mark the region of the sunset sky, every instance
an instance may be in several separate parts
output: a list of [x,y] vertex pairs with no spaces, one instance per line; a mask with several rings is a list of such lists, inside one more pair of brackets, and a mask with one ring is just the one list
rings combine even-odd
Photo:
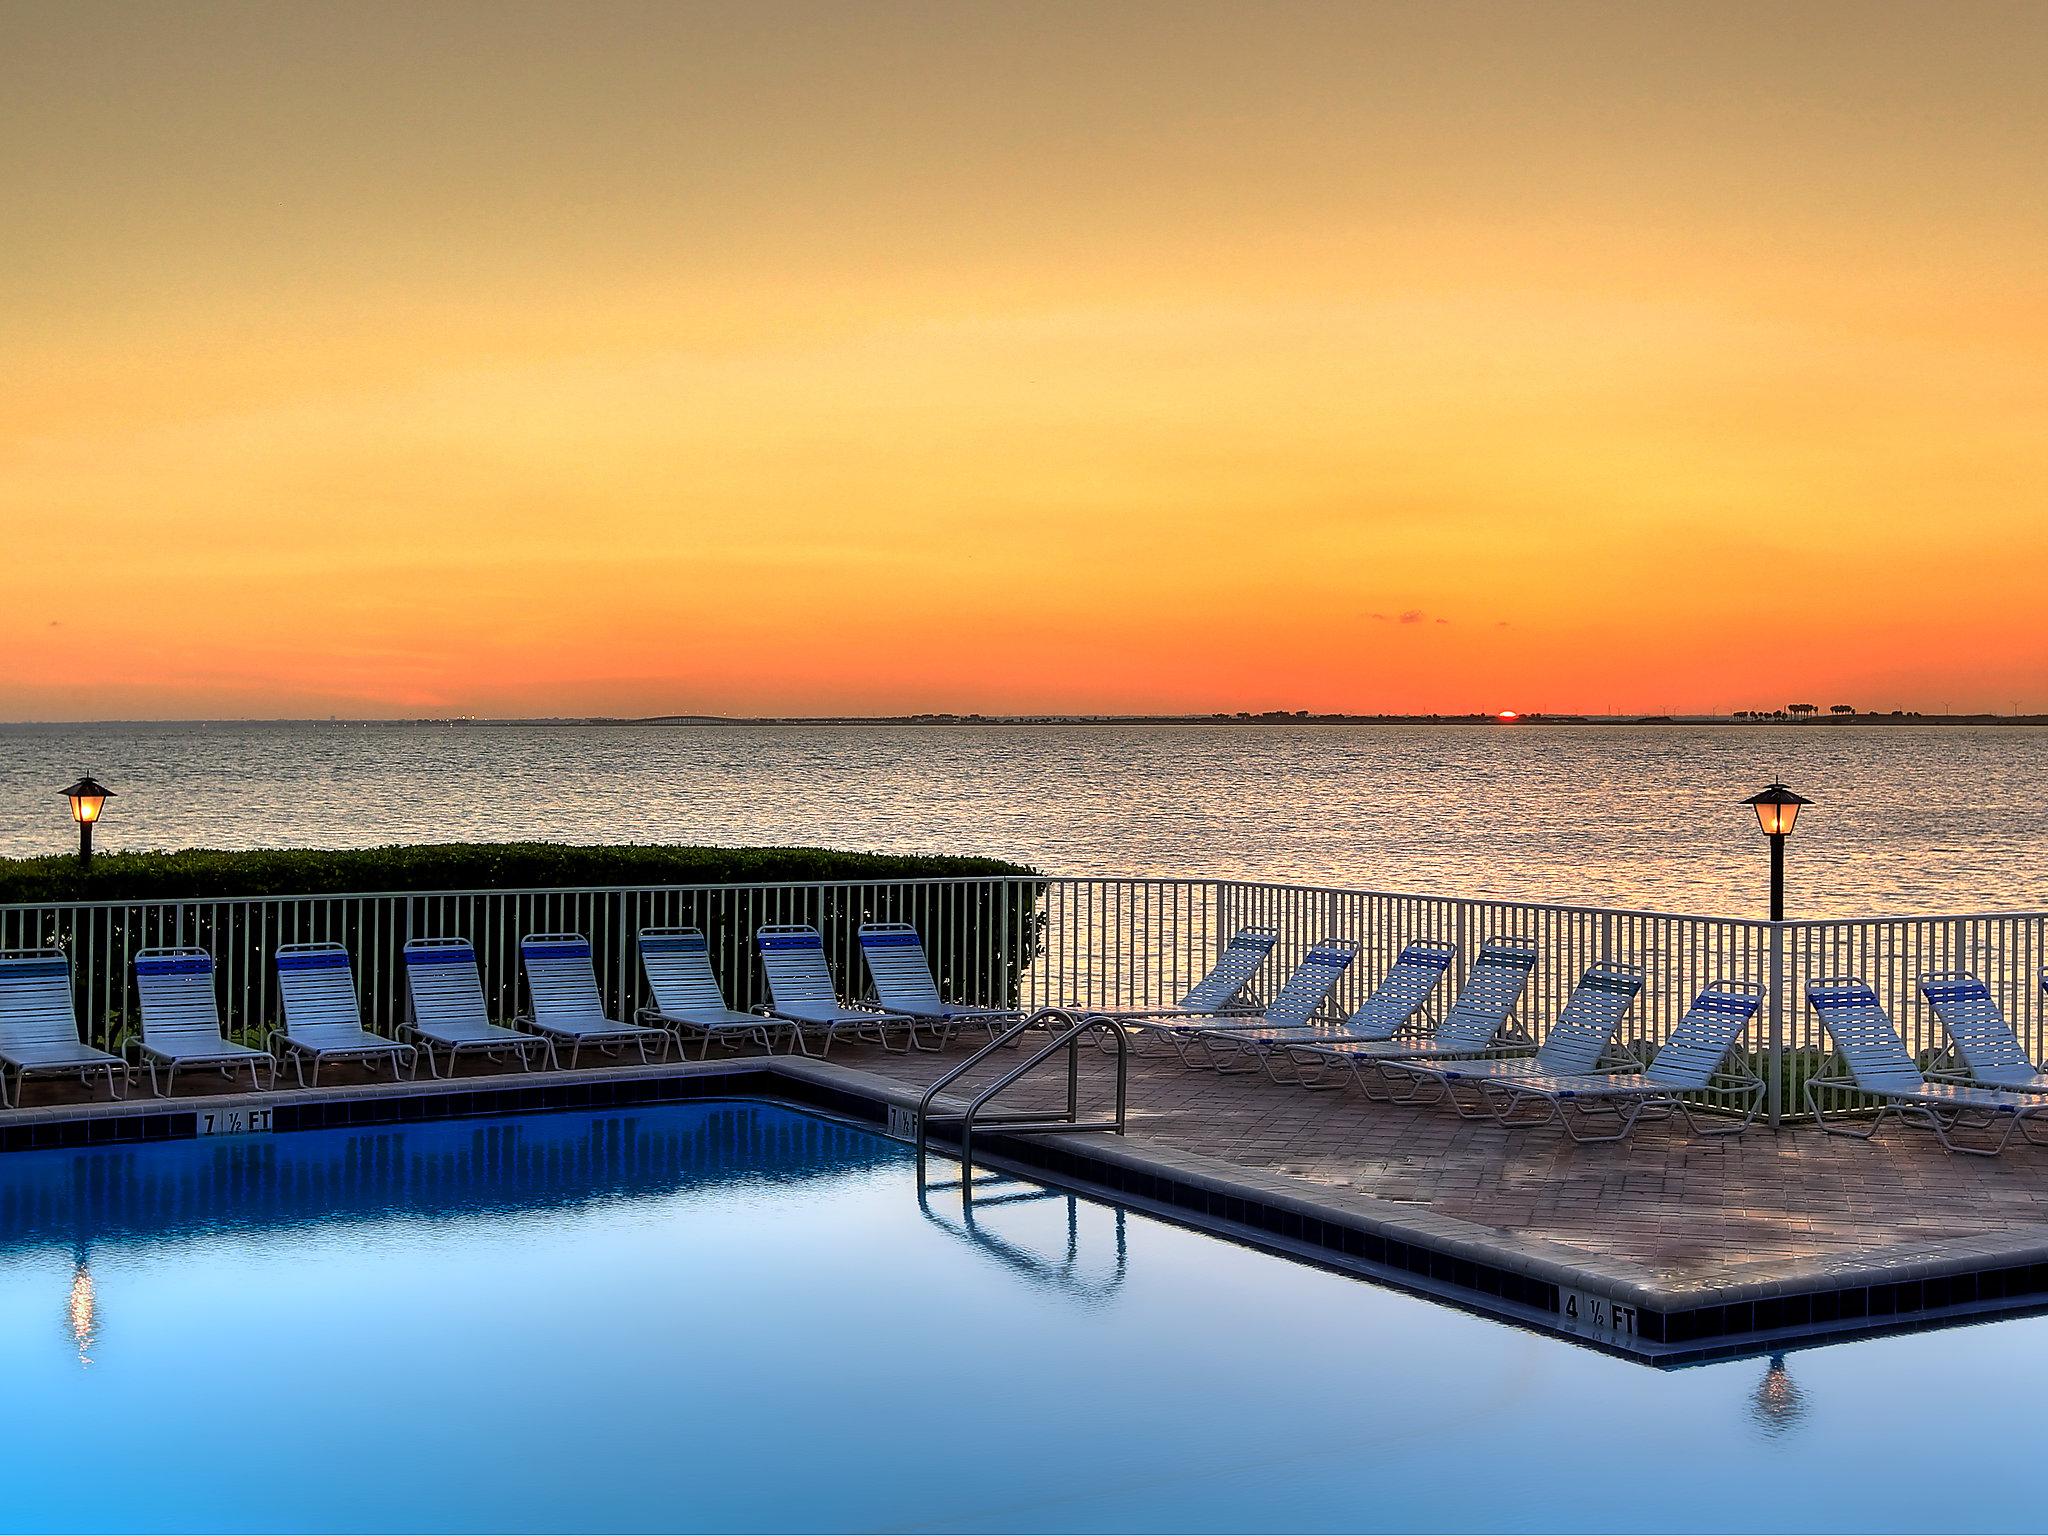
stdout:
[[0,0],[0,718],[1199,710],[1696,710],[1847,701],[1871,708],[2048,709],[2048,4],[1410,4],[103,5]]

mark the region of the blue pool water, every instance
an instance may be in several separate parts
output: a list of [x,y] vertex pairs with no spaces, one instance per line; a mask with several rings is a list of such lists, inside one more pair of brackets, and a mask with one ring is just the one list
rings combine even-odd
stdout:
[[2026,1477],[1962,1482],[1945,1471],[2030,1436],[2041,1320],[1879,1340],[1665,1374],[1065,1195],[979,1202],[969,1224],[954,1193],[920,1207],[907,1153],[893,1142],[770,1105],[722,1103],[5,1157],[0,1175],[0,1527],[37,1530],[1274,1529],[2038,1528],[2044,1505]]

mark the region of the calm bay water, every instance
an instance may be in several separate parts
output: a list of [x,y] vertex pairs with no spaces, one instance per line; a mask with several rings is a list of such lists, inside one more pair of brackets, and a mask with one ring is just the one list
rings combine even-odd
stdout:
[[1054,873],[1233,877],[1753,915],[1763,904],[1764,844],[1740,798],[1778,774],[1812,799],[1791,847],[1792,916],[2048,907],[2048,732],[2020,727],[1273,727],[700,725],[604,726],[165,725],[0,727],[0,856],[62,851],[74,844],[59,789],[86,770],[115,787],[99,847],[357,846],[400,841],[525,839],[822,846],[1006,856]]

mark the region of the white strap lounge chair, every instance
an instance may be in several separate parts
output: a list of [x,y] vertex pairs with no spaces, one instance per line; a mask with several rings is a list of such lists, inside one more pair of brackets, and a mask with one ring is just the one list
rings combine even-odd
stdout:
[[1446,1096],[1462,1118],[1490,1118],[1494,1113],[1486,1094],[1486,1085],[1527,1075],[1576,1076],[1593,1073],[1604,1064],[1643,1070],[1643,1063],[1632,1057],[1610,1063],[1614,1034],[1644,988],[1644,972],[1638,964],[1609,961],[1588,966],[1534,1054],[1473,1060],[1437,1057],[1387,1060],[1384,1072],[1411,1078],[1419,1085],[1436,1084],[1438,1091],[1428,1102]]
[[363,1028],[349,953],[339,942],[280,944],[275,956],[285,1022],[270,1036],[270,1047],[292,1062],[299,1085],[308,1086],[306,1066],[312,1064],[310,1085],[316,1087],[321,1066],[330,1062],[362,1061],[373,1066],[387,1065],[395,1080],[402,1071],[416,1076],[417,1054],[411,1046]]
[[[1806,1080],[1804,1101],[1823,1131],[1868,1140],[1890,1115],[1932,1131],[1945,1150],[1988,1156],[2002,1152],[2016,1126],[2031,1141],[2038,1141],[2032,1121],[2048,1108],[2048,1100],[1974,1085],[1929,1081],[1915,1063],[1874,991],[1859,977],[1837,977],[1808,982],[1807,998],[1848,1069],[1847,1076],[1819,1075]],[[1879,1100],[1876,1117],[1859,1132],[1823,1116],[1818,1094],[1831,1089],[1850,1089]],[[1976,1142],[1956,1139],[1958,1130],[1979,1134]]]
[[516,1021],[571,1048],[570,1068],[577,1066],[582,1048],[588,1045],[614,1056],[628,1046],[636,1048],[643,1063],[650,1061],[649,1049],[657,1046],[664,1061],[674,1037],[671,1030],[612,1019],[607,1014],[596,982],[593,954],[589,940],[578,933],[530,934],[521,941],[521,952],[531,1011]]
[[[1919,989],[1945,1028],[1950,1043],[1948,1061],[1978,1085],[2015,1092],[2048,1093],[2048,1077],[2027,1056],[2021,1043],[1985,983],[1972,972],[1931,972],[1920,977]],[[1950,1078],[1955,1072],[1930,1067],[1928,1075],[1937,1079]]]
[[638,940],[641,961],[654,1002],[637,1013],[638,1023],[669,1029],[676,1035],[679,1054],[688,1038],[702,1039],[701,1057],[707,1057],[713,1044],[755,1043],[772,1052],[776,1037],[790,1027],[759,1015],[731,1010],[711,966],[707,939],[700,929],[689,927],[643,929]]
[[[790,1024],[797,1050],[809,1055],[809,1034],[821,1036],[820,1056],[828,1054],[834,1039],[842,1035],[874,1039],[886,1049],[923,1049],[917,1037],[917,1018],[883,1010],[847,1007],[839,1001],[819,931],[808,924],[773,924],[757,929],[756,942],[772,999],[767,1013]],[[889,1047],[889,1034],[902,1031],[907,1041],[903,1047]]]
[[1086,1009],[1090,1016],[1120,1021],[1187,1015],[1215,1018],[1228,1015],[1253,1015],[1260,1011],[1253,984],[1278,941],[1277,929],[1248,926],[1237,931],[1225,946],[1212,968],[1174,1004],[1160,1007]]
[[1526,1056],[1532,1048],[1516,1024],[1515,1011],[1538,959],[1533,940],[1497,936],[1484,942],[1450,1009],[1423,1046],[1400,1040],[1373,1041],[1335,1040],[1313,1045],[1288,1047],[1305,1079],[1310,1071],[1349,1070],[1368,1098],[1387,1099],[1381,1065],[1396,1058],[1411,1061],[1482,1056],[1495,1051],[1518,1050]]
[[[1336,1026],[1311,1022],[1302,1027],[1228,1027],[1228,1037],[1258,1055],[1275,1082],[1305,1082],[1290,1047],[1330,1041],[1382,1041],[1394,1039],[1425,1009],[1455,958],[1455,946],[1445,941],[1424,940],[1407,944],[1371,995]],[[1320,1076],[1308,1082],[1313,1086],[1341,1084],[1341,1079]],[[1288,1067],[1284,1077],[1278,1068],[1284,1064]]]
[[[123,1059],[85,1044],[76,1020],[68,957],[56,949],[0,950],[0,1104],[19,1108],[23,1083],[30,1077],[78,1077],[82,1084],[105,1075],[112,1096],[124,1098],[128,1068]],[[13,1073],[12,1095],[7,1092],[7,1070]]]
[[[152,1093],[164,1097],[174,1091],[178,1069],[213,1068],[231,1080],[244,1066],[249,1070],[251,1090],[260,1089],[259,1070],[268,1068],[271,1088],[276,1087],[277,1061],[273,1053],[228,1040],[220,1017],[215,987],[215,967],[211,955],[200,947],[180,946],[143,949],[136,954],[135,966],[141,1017],[140,1038],[132,1043],[149,1072]],[[157,1070],[160,1063],[167,1068],[166,1079],[159,1088]]]
[[1245,1059],[1251,1053],[1237,1032],[1257,1028],[1285,1036],[1305,1033],[1357,956],[1359,945],[1354,939],[1326,938],[1312,945],[1269,1006],[1256,1015],[1231,1015],[1222,1020],[1193,1016],[1170,1016],[1127,1021],[1126,1028],[1165,1039],[1175,1050],[1184,1064],[1192,1064],[1190,1048],[1201,1047],[1208,1064],[1225,1073],[1256,1070],[1256,1058],[1249,1064]]
[[[1703,990],[1646,1069],[1640,1072],[1530,1073],[1483,1084],[1500,1124],[1511,1129],[1535,1128],[1556,1117],[1574,1142],[1605,1142],[1625,1139],[1642,1117],[1665,1118],[1676,1109],[1694,1133],[1705,1136],[1740,1134],[1753,1122],[1763,1106],[1766,1086],[1738,1042],[1762,1006],[1761,984],[1723,979]],[[1701,1121],[1683,1094],[1721,1093],[1742,1107],[1740,1117]],[[1585,1129],[1586,1121],[1598,1118],[1604,1127],[1598,1134]],[[1532,1118],[1522,1112],[1531,1103],[1542,1104],[1542,1112]]]
[[[409,940],[403,950],[409,1008],[406,1030],[423,1054],[433,1077],[453,1077],[461,1052],[480,1053],[492,1061],[515,1056],[524,1070],[532,1070],[537,1057],[555,1066],[557,1060],[553,1040],[491,1022],[485,1002],[475,952],[469,941],[458,936]],[[444,1074],[435,1053],[438,1048],[448,1052],[447,1070]]]
[[948,1003],[941,998],[918,932],[912,925],[899,923],[867,923],[859,928],[859,941],[879,1006],[887,1011],[931,1022],[940,1028],[942,1043],[963,1026],[982,1027],[993,1041],[1004,1027],[1015,1024],[1022,1016],[1018,1010]]

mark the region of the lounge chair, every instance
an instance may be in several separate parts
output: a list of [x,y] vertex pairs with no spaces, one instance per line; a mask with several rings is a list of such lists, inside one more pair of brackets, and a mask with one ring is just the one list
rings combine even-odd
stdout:
[[[268,1066],[271,1087],[275,1089],[278,1065],[274,1054],[227,1039],[219,1012],[213,959],[205,949],[188,946],[148,948],[137,952],[135,963],[141,1022],[140,1037],[132,1043],[149,1072],[151,1092],[164,1097],[174,1092],[178,1069],[215,1068],[231,1081],[243,1066],[250,1070],[252,1091],[261,1088],[259,1069]],[[157,1070],[160,1063],[167,1067],[167,1078],[159,1088]]]
[[1950,1078],[1960,1073],[1979,1085],[2013,1092],[2048,1093],[2048,1077],[2028,1057],[1985,983],[1971,972],[1929,972],[1919,979],[1919,988],[1945,1029],[1949,1042],[1948,1055],[1927,1073],[1932,1079]]
[[649,1062],[649,1048],[658,1045],[664,1061],[674,1038],[670,1030],[609,1018],[595,978],[593,954],[589,940],[578,933],[529,934],[520,942],[531,1012],[514,1021],[571,1048],[570,1068],[578,1066],[582,1047],[592,1046],[614,1056],[630,1045],[637,1050],[643,1064]]
[[[459,936],[409,940],[403,950],[410,1015],[405,1028],[425,1057],[432,1077],[453,1076],[462,1051],[481,1052],[489,1061],[515,1055],[525,1070],[532,1071],[536,1057],[544,1057],[551,1066],[556,1064],[555,1046],[550,1038],[505,1027],[490,1020],[483,995],[475,953],[469,941]],[[447,1073],[443,1073],[435,1053],[438,1048],[448,1052]]]
[[[1808,982],[1807,998],[1849,1070],[1847,1076],[1821,1075],[1808,1078],[1804,1088],[1805,1102],[1822,1131],[1868,1140],[1890,1115],[1931,1130],[1945,1150],[1988,1156],[2002,1152],[2016,1126],[2031,1141],[2038,1141],[2031,1122],[2048,1109],[2048,1100],[1968,1084],[1929,1081],[1907,1052],[1900,1035],[1871,988],[1858,977],[1837,977]],[[1819,1091],[1847,1088],[1879,1099],[1877,1116],[1859,1132],[1826,1118],[1819,1107]],[[1955,1139],[1958,1130],[1982,1131],[1986,1139],[1978,1145]]]
[[859,941],[880,1007],[890,1012],[931,1022],[940,1028],[942,1043],[963,1026],[985,1027],[991,1041],[1023,1016],[1019,1010],[949,1003],[942,999],[915,926],[898,923],[867,923],[859,928]]
[[731,1010],[710,964],[706,935],[694,927],[643,929],[638,940],[643,969],[654,1001],[635,1015],[639,1023],[668,1029],[675,1034],[679,1054],[688,1038],[702,1039],[701,1057],[708,1057],[713,1043],[752,1042],[772,1052],[776,1036],[790,1027],[760,1015]]
[[[1360,944],[1350,939],[1324,938],[1311,946],[1270,1005],[1255,1015],[1229,1015],[1221,1021],[1201,1016],[1166,1016],[1122,1021],[1128,1029],[1162,1038],[1172,1046],[1184,1064],[1192,1064],[1190,1048],[1201,1047],[1208,1064],[1225,1073],[1257,1070],[1255,1054],[1237,1032],[1261,1028],[1279,1034],[1298,1035],[1308,1030],[1311,1022],[1355,960]],[[1255,1056],[1251,1065],[1243,1061],[1247,1055]]]
[[[114,1097],[124,1097],[128,1070],[122,1058],[84,1044],[76,1017],[68,957],[56,949],[0,950],[0,1105],[17,1108],[26,1078],[76,1076],[84,1084],[103,1074]],[[7,1096],[6,1068],[13,1069],[13,1096]]]
[[[1445,941],[1424,940],[1407,944],[1370,996],[1336,1026],[1312,1022],[1300,1027],[1258,1026],[1228,1027],[1225,1037],[1257,1055],[1271,1078],[1277,1082],[1304,1082],[1313,1087],[1333,1084],[1330,1078],[1305,1079],[1291,1047],[1334,1041],[1389,1041],[1408,1028],[1441,983],[1455,957],[1455,946]],[[1282,1061],[1289,1063],[1288,1075],[1283,1077],[1276,1067]]]
[[1538,960],[1534,941],[1506,936],[1486,940],[1451,1007],[1423,1046],[1399,1040],[1372,1041],[1334,1040],[1311,1045],[1291,1045],[1289,1049],[1305,1079],[1311,1066],[1319,1073],[1347,1069],[1369,1098],[1388,1098],[1381,1065],[1397,1058],[1412,1061],[1475,1057],[1509,1049],[1528,1055],[1534,1045],[1516,1038],[1515,1009]]
[[[1446,1098],[1463,1118],[1490,1118],[1493,1114],[1486,1091],[1489,1084],[1508,1082],[1525,1075],[1576,1076],[1592,1073],[1611,1056],[1615,1032],[1643,989],[1644,977],[1641,966],[1622,962],[1600,962],[1586,968],[1534,1055],[1469,1059],[1432,1056],[1387,1059],[1381,1068],[1386,1075],[1411,1078],[1419,1089],[1433,1083],[1439,1091],[1428,1102]],[[1641,1071],[1644,1063],[1625,1056],[1625,1065]]]
[[772,999],[767,1013],[790,1024],[797,1051],[810,1054],[807,1036],[815,1032],[823,1037],[819,1055],[828,1055],[834,1039],[843,1034],[858,1038],[872,1038],[889,1050],[889,1033],[900,1030],[907,1038],[902,1050],[921,1049],[917,1036],[918,1018],[885,1010],[848,1007],[840,1003],[818,929],[806,924],[773,924],[757,929],[756,941]]
[[[1753,1122],[1764,1104],[1766,1086],[1737,1042],[1760,1008],[1764,989],[1756,983],[1720,979],[1701,992],[1646,1070],[1574,1073],[1531,1072],[1481,1083],[1499,1124],[1511,1129],[1528,1129],[1557,1119],[1574,1142],[1607,1142],[1625,1139],[1641,1117],[1665,1118],[1675,1109],[1695,1134],[1706,1136],[1741,1134]],[[1720,1092],[1737,1096],[1744,1109],[1739,1119],[1702,1123],[1683,1095]],[[1612,1129],[1593,1135],[1581,1128],[1587,1118],[1615,1116]],[[1544,1111],[1532,1119],[1519,1113],[1529,1102],[1541,1103]]]
[[1260,1010],[1252,985],[1278,941],[1277,929],[1245,926],[1232,936],[1209,971],[1173,1005],[1130,1008],[1079,1008],[1091,1016],[1123,1021],[1184,1015],[1216,1017],[1232,1014],[1253,1015]]
[[285,1022],[270,1035],[270,1048],[292,1062],[299,1085],[308,1086],[306,1064],[312,1063],[311,1086],[317,1086],[320,1067],[330,1062],[360,1061],[373,1065],[388,1065],[395,1080],[403,1069],[416,1076],[417,1052],[410,1046],[363,1028],[348,950],[337,942],[280,944],[275,956]]

